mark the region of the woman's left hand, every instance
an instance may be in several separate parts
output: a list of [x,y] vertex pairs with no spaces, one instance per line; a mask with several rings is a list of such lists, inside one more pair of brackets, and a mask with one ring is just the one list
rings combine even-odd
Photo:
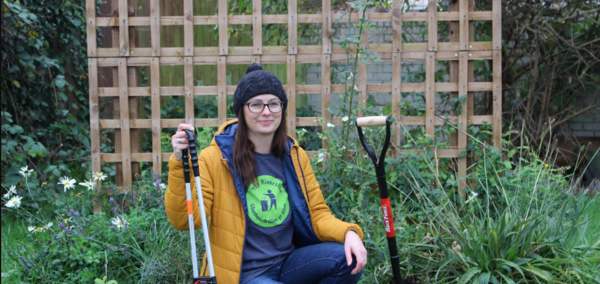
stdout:
[[366,266],[367,260],[367,252],[364,246],[362,241],[359,236],[355,231],[348,231],[345,236],[344,248],[348,266],[352,265],[352,255],[356,256],[357,263],[355,268],[351,272],[353,275],[359,273]]

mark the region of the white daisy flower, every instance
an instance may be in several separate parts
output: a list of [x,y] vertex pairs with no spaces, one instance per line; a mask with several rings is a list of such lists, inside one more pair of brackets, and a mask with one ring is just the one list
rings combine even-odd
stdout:
[[76,180],[69,177],[63,176],[65,177],[60,178],[58,183],[64,185],[64,191],[66,192],[67,189],[71,189],[75,187],[76,181]]
[[354,90],[357,92],[359,92],[359,90],[357,86],[358,85],[354,85]]
[[111,223],[119,230],[124,227],[128,224],[123,218],[119,217],[116,217],[111,219]]
[[3,198],[7,199],[14,194],[16,194],[16,187],[17,186],[14,185],[10,186],[10,187],[8,191],[4,196],[3,194]]
[[27,230],[29,231],[27,232],[34,233],[36,232],[36,227],[34,226],[28,226]]
[[43,230],[46,231],[50,229],[50,226],[51,228],[53,224],[54,223],[50,222],[48,224],[43,226]]
[[94,171],[93,176],[94,181],[99,181],[97,180],[104,181],[107,177],[104,173],[100,172],[95,172]]
[[19,173],[21,175],[24,177],[28,177],[33,173],[33,169],[28,169],[28,166],[23,166],[25,167],[21,167]]
[[10,200],[6,202],[5,206],[9,208],[19,208],[21,204],[21,201],[22,197],[18,196],[13,196]]
[[345,122],[349,120],[349,117],[348,116],[344,116],[342,119],[343,122]]
[[164,183],[160,183],[159,187],[160,187],[161,190],[165,190],[167,187]]
[[336,126],[334,124],[328,123],[325,125],[329,128],[333,128]]
[[94,188],[94,183],[90,180],[88,180],[82,183],[78,183],[82,186],[88,187],[86,188],[89,190],[93,190]]

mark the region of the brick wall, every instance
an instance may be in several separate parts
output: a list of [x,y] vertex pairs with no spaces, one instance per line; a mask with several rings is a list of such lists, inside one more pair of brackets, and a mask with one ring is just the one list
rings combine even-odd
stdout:
[[[562,131],[571,131],[576,137],[600,138],[600,107],[598,107],[587,112],[572,119],[568,124]],[[593,104],[600,106],[600,98],[600,94],[587,94],[578,101],[575,106],[575,110],[580,110],[584,108]]]

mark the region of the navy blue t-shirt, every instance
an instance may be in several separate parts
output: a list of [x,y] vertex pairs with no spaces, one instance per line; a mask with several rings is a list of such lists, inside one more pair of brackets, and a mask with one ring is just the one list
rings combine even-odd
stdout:
[[293,229],[292,214],[287,192],[287,186],[283,170],[283,160],[272,154],[255,153],[255,167],[257,175],[256,183],[252,183],[248,188],[246,193],[247,207],[246,217],[247,227],[241,274],[241,284],[259,276],[271,267],[283,261],[295,249],[292,243]]

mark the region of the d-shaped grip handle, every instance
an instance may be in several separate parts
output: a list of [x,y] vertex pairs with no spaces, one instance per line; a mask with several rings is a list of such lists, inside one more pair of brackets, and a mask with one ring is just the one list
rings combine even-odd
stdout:
[[356,125],[360,127],[379,126],[387,125],[389,116],[371,116],[369,117],[365,117],[357,118],[356,121]]

